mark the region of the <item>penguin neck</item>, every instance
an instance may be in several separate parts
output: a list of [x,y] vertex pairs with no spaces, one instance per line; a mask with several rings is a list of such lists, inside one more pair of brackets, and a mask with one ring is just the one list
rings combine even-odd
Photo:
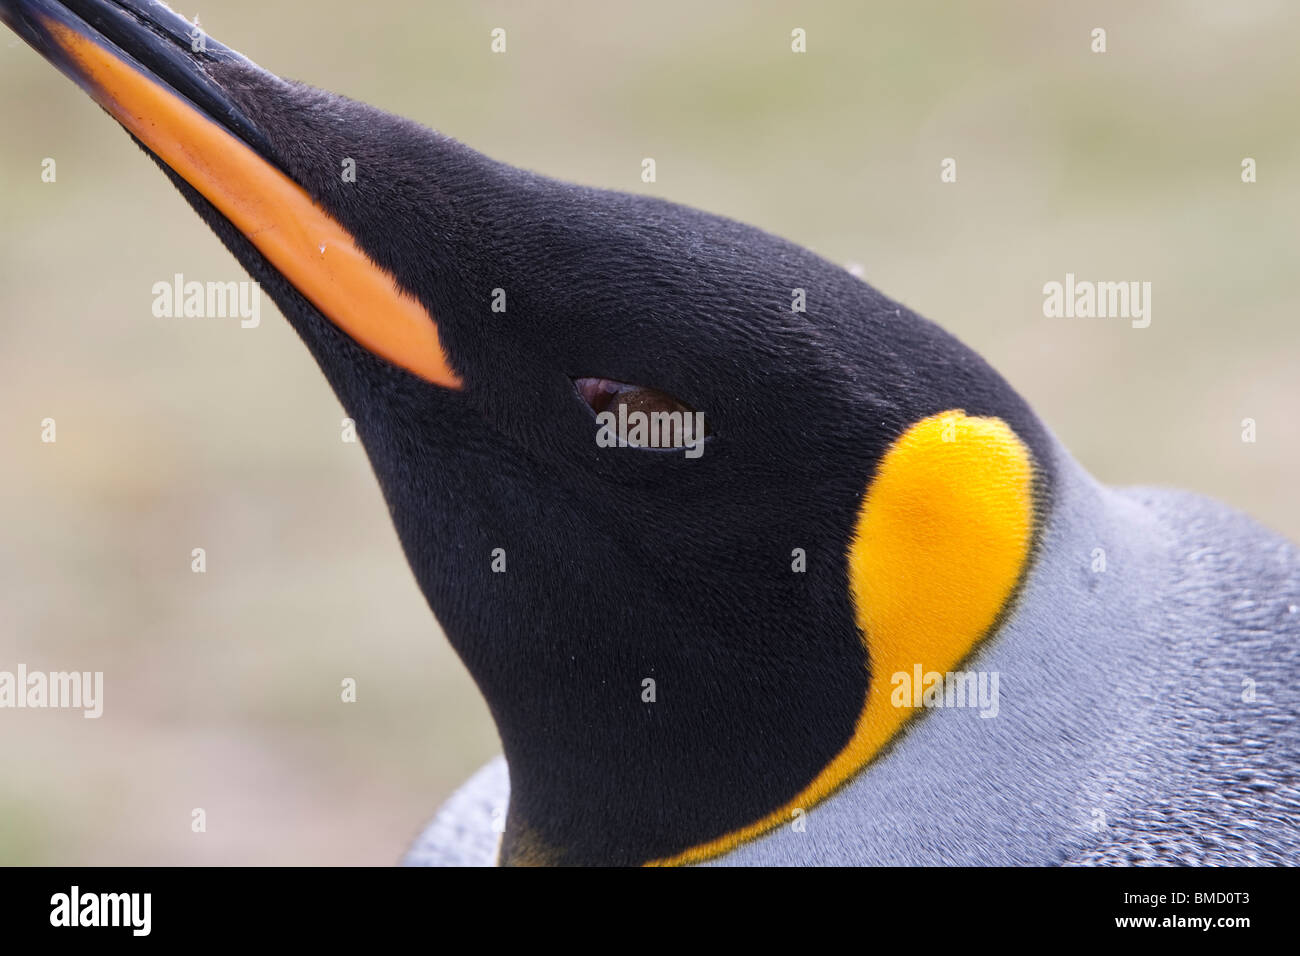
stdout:
[[[855,530],[848,551],[848,577],[865,664],[870,674],[850,738],[805,786],[762,818],[657,863],[694,863],[719,855],[799,816],[853,779],[933,703],[935,694],[944,695],[943,682],[1005,618],[1030,566],[1037,532],[1049,503],[1053,461],[1038,460],[1021,436],[1000,417],[969,415],[956,408],[921,419],[900,436],[881,459],[860,504]],[[988,698],[988,678],[977,684],[979,695]]]
[[1053,491],[1034,559],[1013,605],[968,658],[942,676],[945,691],[950,679],[964,677],[997,693],[977,706],[964,705],[940,691],[887,747],[845,786],[810,811],[804,834],[785,826],[735,848],[724,860],[745,864],[824,863],[875,865],[1045,865],[1059,863],[1096,833],[1099,817],[1106,812],[1108,788],[1123,782],[1099,778],[1097,766],[1122,736],[1131,700],[1159,654],[1158,637],[1136,637],[1133,622],[1161,615],[1155,603],[1171,567],[1168,534],[1134,498],[1099,484],[1052,438],[1055,470]]
[[[1036,532],[1048,507],[1053,462],[1039,450],[1039,461],[1022,438],[1001,417],[970,415],[954,409],[917,421],[884,454],[863,497],[847,555],[849,584],[856,613],[856,656],[844,659],[844,666],[866,670],[848,725],[848,740],[829,740],[825,760],[777,802],[733,823],[712,837],[650,862],[672,864],[697,862],[718,856],[789,822],[853,779],[880,754],[931,701],[917,687],[899,702],[899,678],[917,684],[952,671],[996,628],[1009,609],[1030,564]],[[503,857],[513,862],[562,858],[562,850],[546,847],[527,825],[526,804],[536,799],[536,775],[516,780],[520,814],[513,803]],[[584,816],[594,823],[601,815],[597,806]],[[595,791],[589,788],[574,796],[579,800]],[[502,732],[511,758],[510,734]]]

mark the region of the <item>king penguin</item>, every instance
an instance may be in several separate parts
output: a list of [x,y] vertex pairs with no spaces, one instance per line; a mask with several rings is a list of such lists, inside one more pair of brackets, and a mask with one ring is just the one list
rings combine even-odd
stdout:
[[[0,0],[4,22],[94,98],[141,145],[291,322],[357,426],[413,572],[435,616],[486,699],[504,751],[452,798],[411,851],[407,862],[534,864],[912,864],[1299,863],[1300,560],[1295,547],[1240,514],[1191,493],[1103,487],[1077,463],[1014,390],[970,348],[834,264],[752,227],[661,200],[571,185],[491,160],[444,135],[355,102],[278,78],[210,38],[196,45],[187,21],[152,0]],[[805,312],[791,310],[792,290],[804,290]],[[338,175],[343,158],[354,159],[357,177]]]

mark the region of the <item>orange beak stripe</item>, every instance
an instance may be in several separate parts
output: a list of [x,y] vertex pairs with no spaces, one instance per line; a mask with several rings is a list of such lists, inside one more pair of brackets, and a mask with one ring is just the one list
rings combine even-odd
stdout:
[[88,38],[55,21],[44,24],[92,86],[94,98],[145,145],[216,207],[325,317],[367,350],[438,386],[459,390],[463,383],[448,362],[439,339],[437,325],[427,310],[363,253],[349,233],[313,201],[302,188],[181,97]]

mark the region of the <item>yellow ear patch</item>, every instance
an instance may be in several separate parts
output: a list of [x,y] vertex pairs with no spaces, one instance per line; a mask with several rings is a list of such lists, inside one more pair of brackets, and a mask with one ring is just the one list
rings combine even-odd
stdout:
[[1028,561],[1034,532],[1033,462],[1027,447],[1001,419],[968,416],[959,409],[921,420],[900,437],[882,459],[861,505],[848,558],[848,575],[858,626],[867,651],[871,677],[863,709],[848,744],[792,801],[757,822],[655,864],[670,865],[698,862],[721,854],[791,819],[795,809],[808,809],[850,779],[882,750],[915,712],[910,702],[896,707],[891,700],[892,675],[948,671],[960,663],[993,628],[1016,591]]
[[994,625],[1016,589],[1031,549],[1034,516],[1032,460],[1027,448],[1001,419],[969,417],[955,410],[922,421],[906,432],[886,455],[862,505],[849,558],[849,576],[858,624],[867,646],[872,677],[865,706],[852,740],[828,772],[843,759],[856,771],[891,739],[914,710],[891,703],[892,676],[899,673],[944,673],[960,663]]

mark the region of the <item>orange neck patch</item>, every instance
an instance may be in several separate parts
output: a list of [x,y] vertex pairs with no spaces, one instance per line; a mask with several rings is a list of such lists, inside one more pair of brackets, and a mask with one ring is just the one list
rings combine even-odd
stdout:
[[1028,563],[1034,532],[1034,471],[1030,451],[1006,423],[996,418],[971,417],[954,409],[918,422],[898,439],[883,458],[861,504],[848,559],[848,575],[858,626],[867,651],[871,677],[863,708],[848,744],[794,799],[757,822],[652,865],[678,865],[708,860],[793,819],[796,810],[807,810],[848,781],[885,747],[917,711],[910,695],[897,707],[893,701],[894,675],[949,671],[963,661],[997,624],[1012,599]]

